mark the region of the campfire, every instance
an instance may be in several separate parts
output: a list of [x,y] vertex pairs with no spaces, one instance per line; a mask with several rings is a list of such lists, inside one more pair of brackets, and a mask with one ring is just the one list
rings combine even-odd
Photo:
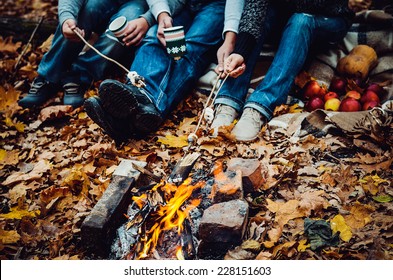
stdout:
[[[245,213],[239,229],[233,235],[233,230],[224,229],[224,237],[217,235],[220,240],[213,240],[215,235],[209,232],[217,226],[220,227],[220,222],[203,222],[203,216],[209,216],[209,210],[213,204],[225,204],[225,195],[231,200],[236,199],[235,195],[239,193],[236,187],[230,183],[236,175],[235,171],[228,175],[223,170],[220,164],[213,173],[215,179],[206,181],[189,177],[178,185],[167,181],[163,181],[132,197],[132,201],[128,209],[127,216],[128,222],[122,225],[117,231],[117,236],[112,245],[112,257],[118,259],[196,259],[199,249],[214,243],[224,244],[223,248],[237,244],[232,240],[241,238],[243,231],[247,214]],[[222,217],[221,213],[217,213],[216,217]],[[242,194],[237,198],[242,199]],[[224,207],[234,208],[228,205]],[[204,239],[203,234],[208,237]]]

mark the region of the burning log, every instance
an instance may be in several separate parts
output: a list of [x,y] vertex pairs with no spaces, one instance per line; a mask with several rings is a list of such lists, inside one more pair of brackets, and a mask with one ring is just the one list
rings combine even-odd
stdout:
[[[203,181],[192,186],[190,177],[178,186],[163,181],[155,186],[149,191],[132,198],[133,202],[130,213],[128,223],[119,229],[117,233],[123,235],[122,240],[116,240],[113,250],[122,250],[127,246],[131,247],[126,255],[126,259],[149,259],[153,258],[160,259],[164,258],[166,259],[179,258],[186,259],[195,257],[195,248],[190,224],[187,220],[190,211],[199,205],[201,199],[193,198],[194,190],[198,190],[204,185]],[[113,255],[120,257],[126,254],[120,253],[113,252]],[[124,230],[129,230],[131,233],[125,233]],[[122,245],[123,240],[127,245]]]
[[139,172],[132,168],[132,163],[143,165],[147,163],[128,160],[123,160],[116,169],[113,175],[111,182],[100,199],[86,218],[81,227],[82,240],[87,248],[101,255],[106,255],[109,253],[111,244],[108,240],[112,240],[116,229],[122,222],[124,220],[123,213],[125,213],[131,197],[131,187],[140,174]]

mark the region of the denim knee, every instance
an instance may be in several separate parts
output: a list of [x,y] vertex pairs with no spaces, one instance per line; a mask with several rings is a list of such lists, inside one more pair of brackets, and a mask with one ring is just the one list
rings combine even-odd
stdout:
[[313,30],[315,25],[314,22],[314,16],[309,14],[303,13],[294,13],[288,20],[286,28],[290,27],[291,28],[295,29],[301,32],[307,30]]

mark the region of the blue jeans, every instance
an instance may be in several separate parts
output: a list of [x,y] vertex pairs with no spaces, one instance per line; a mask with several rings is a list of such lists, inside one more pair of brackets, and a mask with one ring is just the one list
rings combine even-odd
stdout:
[[[70,82],[75,82],[87,85],[94,80],[99,80],[103,78],[105,71],[112,63],[102,58],[92,50],[88,50],[85,54],[79,55],[84,46],[84,42],[72,42],[68,40],[63,36],[61,27],[59,24],[54,36],[51,48],[44,56],[38,68],[38,74],[42,76],[48,81],[56,84]],[[80,12],[78,16],[77,25],[84,30],[88,39],[93,31],[101,35],[93,46],[107,56],[118,60],[127,52],[133,52],[134,48],[128,48],[105,35],[105,31],[109,22],[120,16],[125,16],[129,20],[136,19],[148,9],[146,1],[142,0],[119,0],[115,1],[111,0],[87,0]]]
[[195,6],[187,5],[178,15],[173,18],[173,26],[184,26],[187,52],[182,58],[176,61],[167,54],[166,50],[157,39],[157,25],[150,28],[141,45],[137,50],[131,69],[145,78],[146,87],[145,91],[151,98],[164,118],[192,89],[199,77],[203,74],[207,67],[214,58],[219,44],[222,40],[222,35],[224,18],[225,0],[217,0],[206,4]]
[[[238,81],[225,84],[222,91],[217,97],[215,104],[223,104],[231,106],[240,112],[245,108],[254,108],[269,120],[272,118],[273,112],[276,106],[285,103],[289,92],[293,84],[295,78],[302,68],[307,58],[312,43],[316,42],[324,44],[335,43],[344,37],[350,27],[347,21],[341,18],[331,18],[301,13],[296,13],[291,15],[284,28],[279,46],[272,63],[267,72],[265,77],[255,90],[249,97],[245,103],[243,103],[246,97],[253,68],[247,66],[248,70],[244,74],[237,78]],[[254,65],[261,49],[262,40],[258,44],[248,62]],[[267,30],[273,25],[274,21],[281,20],[277,17],[269,17],[266,22]],[[235,87],[231,88],[234,83]]]

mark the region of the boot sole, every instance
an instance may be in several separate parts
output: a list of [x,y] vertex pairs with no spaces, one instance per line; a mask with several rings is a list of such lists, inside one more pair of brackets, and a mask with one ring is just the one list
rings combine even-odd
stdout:
[[132,115],[135,111],[138,105],[138,102],[136,98],[133,94],[130,94],[129,90],[121,83],[115,80],[109,80],[102,83],[99,89],[99,95],[104,109],[113,116],[117,118],[126,118]]
[[137,130],[145,134],[147,134],[151,132],[156,131],[162,122],[163,120],[161,116],[157,114],[147,113],[143,114],[138,114],[135,118],[135,120],[134,125]]
[[101,127],[101,129],[113,139],[117,142],[117,141],[122,142],[126,140],[123,136],[119,135],[116,131],[103,117],[103,116],[108,113],[106,112],[102,109],[100,104],[98,100],[94,99],[87,99],[84,104],[84,108],[88,116],[97,124]]

